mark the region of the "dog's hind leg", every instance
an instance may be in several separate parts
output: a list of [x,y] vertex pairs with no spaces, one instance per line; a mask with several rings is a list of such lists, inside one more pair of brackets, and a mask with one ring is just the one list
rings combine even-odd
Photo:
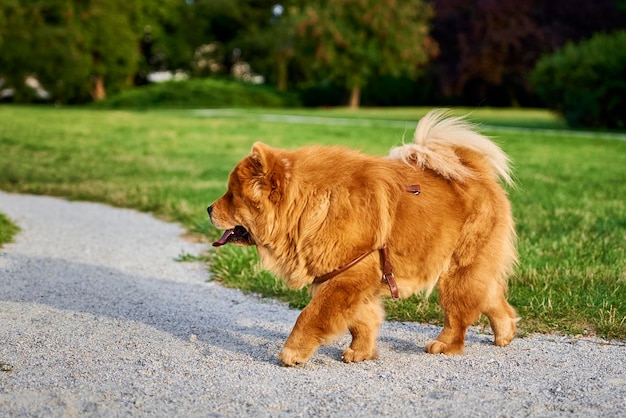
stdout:
[[463,351],[466,328],[477,320],[481,313],[487,315],[495,335],[495,345],[502,346],[508,345],[514,339],[518,319],[515,311],[508,303],[505,298],[505,284],[497,278],[497,272],[494,265],[485,262],[481,262],[479,257],[474,265],[462,267],[456,267],[439,281],[439,300],[445,314],[444,329],[437,338],[426,346],[426,351],[430,353],[461,354]]
[[428,353],[435,354],[462,354],[464,348],[466,328],[470,325],[479,317],[480,313],[476,312],[469,316],[461,316],[455,313],[446,312],[444,320],[444,328],[437,338],[427,344],[425,348]]
[[508,303],[505,299],[503,289],[497,289],[494,294],[489,300],[483,311],[488,318],[495,337],[494,344],[498,346],[506,346],[514,339],[516,331],[516,324],[519,320],[515,310]]
[[481,313],[481,306],[485,291],[483,284],[477,278],[471,267],[456,269],[440,279],[438,287],[440,305],[444,311],[444,328],[436,339],[426,345],[426,352],[433,354],[463,354],[466,329],[478,319]]

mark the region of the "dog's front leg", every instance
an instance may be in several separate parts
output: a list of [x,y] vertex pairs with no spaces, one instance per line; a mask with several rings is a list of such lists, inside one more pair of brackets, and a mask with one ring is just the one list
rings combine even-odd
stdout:
[[350,330],[353,337],[352,345],[344,351],[343,360],[347,362],[360,361],[375,358],[376,354],[375,342],[378,328],[382,320],[382,309],[378,298],[371,295],[366,295],[367,290],[360,290],[353,284],[346,286],[346,278],[329,283],[325,283],[315,290],[313,298],[301,313],[279,356],[279,360],[286,366],[292,366],[307,361],[315,352],[319,346]]
[[350,310],[352,295],[345,291],[340,280],[334,280],[312,288],[313,297],[301,313],[279,356],[279,360],[286,366],[292,366],[307,361],[314,353],[319,346],[330,341],[337,336],[347,331],[348,325],[346,315]]
[[319,326],[319,319],[314,311],[310,303],[301,313],[296,322],[284,346],[279,355],[279,359],[284,366],[293,366],[306,361],[312,356],[319,346],[325,342],[327,333],[324,328]]

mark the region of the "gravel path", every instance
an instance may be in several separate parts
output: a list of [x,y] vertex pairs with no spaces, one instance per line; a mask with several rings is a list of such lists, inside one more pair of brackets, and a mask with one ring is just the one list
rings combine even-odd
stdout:
[[276,357],[299,312],[276,303],[251,297],[213,283],[202,265],[174,261],[182,253],[198,254],[207,247],[184,241],[181,227],[159,221],[149,215],[95,204],[0,192],[0,209],[23,228],[16,241],[0,250],[0,362],[12,365],[12,371],[0,372],[0,416],[107,416],[330,416],[334,417],[387,416],[626,416],[626,346],[594,339],[538,335],[516,340],[504,349],[491,345],[492,337],[475,329],[468,333],[466,353],[462,356],[425,355],[424,345],[437,334],[440,328],[410,323],[385,323],[381,330],[378,360],[346,365],[338,360],[348,337],[320,350],[308,364],[294,368],[280,367]]

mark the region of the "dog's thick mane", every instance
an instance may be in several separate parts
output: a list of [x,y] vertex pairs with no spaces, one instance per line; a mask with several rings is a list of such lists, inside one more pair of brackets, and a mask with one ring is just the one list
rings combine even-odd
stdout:
[[509,164],[509,160],[505,153],[491,140],[477,132],[477,128],[463,117],[449,117],[447,110],[434,110],[425,115],[418,123],[414,136],[414,142],[391,149],[389,158],[402,161],[412,166],[416,165],[433,170],[446,179],[463,182],[473,176],[472,170],[464,164],[462,158],[455,152],[455,148],[464,148],[476,152],[484,157],[492,170],[494,176],[502,178],[507,184],[512,185],[513,181]]

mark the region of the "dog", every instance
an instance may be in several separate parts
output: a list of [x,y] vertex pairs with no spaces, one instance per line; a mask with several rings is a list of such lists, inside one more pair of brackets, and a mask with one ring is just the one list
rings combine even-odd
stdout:
[[444,326],[437,338],[425,346],[427,353],[462,354],[464,347],[466,329],[484,313],[488,318],[498,346],[507,346],[516,334],[517,313],[506,300],[507,280],[517,262],[516,236],[510,203],[502,183],[513,184],[508,156],[462,117],[449,117],[445,111],[435,110],[423,117],[417,125],[413,142],[392,149],[387,157],[376,157],[338,146],[309,146],[294,150],[277,149],[258,142],[253,145],[250,154],[237,164],[229,176],[227,192],[207,208],[212,225],[226,232],[213,246],[230,243],[256,246],[263,267],[286,281],[291,288],[299,289],[309,285],[312,299],[299,316],[279,355],[282,365],[291,366],[308,361],[320,345],[348,331],[353,339],[342,355],[343,362],[357,362],[377,358],[376,342],[378,330],[384,318],[381,297],[404,298],[424,290],[431,292],[437,285],[440,305],[444,312]]

